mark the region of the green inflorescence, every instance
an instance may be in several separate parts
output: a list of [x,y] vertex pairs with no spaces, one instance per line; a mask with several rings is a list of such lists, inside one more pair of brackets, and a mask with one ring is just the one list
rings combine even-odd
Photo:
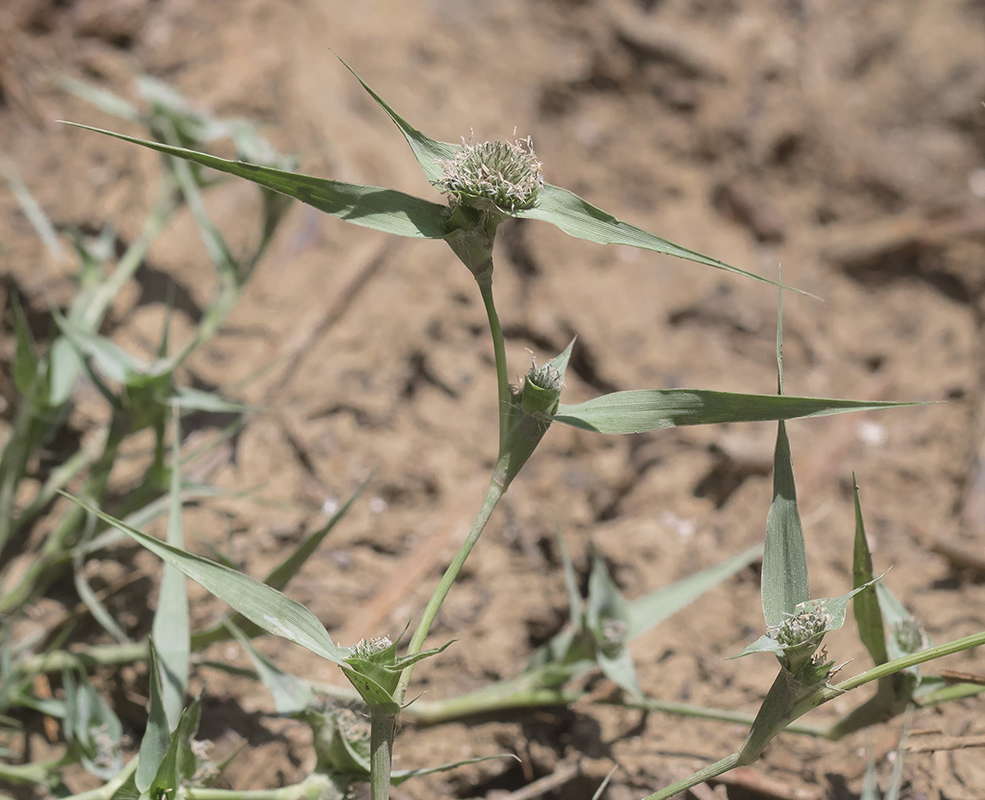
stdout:
[[453,159],[440,162],[444,172],[435,186],[451,197],[453,204],[463,203],[487,211],[506,211],[510,213],[533,206],[543,185],[542,165],[533,151],[532,140],[528,138],[512,142],[487,142],[475,144],[465,142]]

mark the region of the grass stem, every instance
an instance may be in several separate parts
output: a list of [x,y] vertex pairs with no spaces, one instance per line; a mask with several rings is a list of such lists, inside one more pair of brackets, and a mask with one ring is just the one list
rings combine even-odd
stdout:
[[510,390],[504,337],[494,302],[492,288],[492,269],[476,277],[486,311],[493,343],[497,378],[499,409],[499,452],[502,453],[507,433],[507,417],[510,399]]
[[[499,481],[493,480],[466,540],[443,575],[430,600],[415,631],[408,647],[407,655],[413,655],[421,651],[432,624],[445,598],[503,494],[504,490]],[[394,698],[398,703],[402,703],[405,696],[413,668],[412,664],[404,669],[397,687]]]

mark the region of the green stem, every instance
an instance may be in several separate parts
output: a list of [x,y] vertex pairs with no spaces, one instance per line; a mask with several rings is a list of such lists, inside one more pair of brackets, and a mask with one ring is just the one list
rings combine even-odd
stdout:
[[490,270],[479,274],[476,278],[487,314],[490,330],[492,336],[498,385],[499,450],[502,454],[507,432],[507,417],[511,396],[506,357],[505,342],[498,315],[495,308],[492,289],[492,270],[490,264]]
[[535,673],[528,673],[511,680],[493,684],[471,693],[438,701],[417,701],[406,709],[407,715],[420,725],[433,725],[478,714],[527,708],[566,706],[583,698],[585,693],[578,690],[566,690],[562,688],[547,688],[535,685],[541,678]]
[[371,800],[389,800],[392,760],[392,747],[397,725],[399,711],[394,713],[381,709],[374,709],[371,714],[370,755]]
[[[500,483],[493,479],[482,505],[467,538],[446,570],[428,603],[408,647],[407,655],[414,655],[421,651],[432,624],[446,596],[478,539],[505,490]],[[402,704],[413,669],[413,664],[403,670],[394,697],[398,704]]]
[[[985,645],[985,632],[980,632],[900,658],[885,663],[833,686],[826,687],[818,696],[818,700],[813,707],[875,680],[895,674],[910,667],[973,648]],[[801,714],[810,709],[806,708]]]
[[[322,773],[314,773],[299,783],[279,788],[255,790],[237,790],[188,787],[182,792],[186,800],[342,800],[346,795],[331,777]],[[77,796],[67,800],[78,800]]]
[[[755,715],[697,706],[681,703],[666,702],[651,698],[644,698],[640,700],[625,699],[612,704],[628,708],[637,708],[680,716],[751,726],[755,720]],[[817,738],[826,738],[827,730],[815,726],[791,724],[784,728],[783,732],[809,736]]]
[[734,753],[694,773],[690,776],[644,798],[642,800],[666,800],[677,794],[722,774],[738,766],[739,754]]

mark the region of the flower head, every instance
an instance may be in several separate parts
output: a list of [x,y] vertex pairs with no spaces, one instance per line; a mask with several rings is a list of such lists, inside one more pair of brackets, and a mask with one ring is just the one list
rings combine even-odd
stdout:
[[488,142],[473,144],[464,140],[461,148],[452,159],[438,161],[443,171],[435,185],[441,191],[449,195],[453,204],[463,203],[483,211],[513,213],[518,209],[527,209],[534,205],[543,186],[542,165],[534,153],[531,138],[511,142]]

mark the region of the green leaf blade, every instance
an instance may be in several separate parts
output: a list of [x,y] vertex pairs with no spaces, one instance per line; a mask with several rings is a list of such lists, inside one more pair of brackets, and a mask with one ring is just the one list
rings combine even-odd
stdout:
[[748,566],[761,555],[762,548],[759,544],[728,560],[629,602],[628,607],[628,627],[626,635],[627,641],[633,640],[652,628],[737,572]]
[[[853,612],[860,638],[876,666],[885,663],[889,660],[886,642],[884,622],[875,586],[871,585],[860,591],[853,601]],[[870,583],[874,578],[872,555],[867,540],[860,503],[859,489],[853,472],[855,519],[856,523],[853,558],[853,589]]]
[[324,627],[311,611],[274,589],[239,572],[183,550],[171,546],[137,530],[70,495],[64,495],[74,502],[94,514],[111,526],[126,534],[217,596],[264,630],[293,642],[339,665],[343,664],[343,654],[332,641]]
[[552,420],[589,431],[610,434],[632,434],[690,425],[783,420],[920,404],[911,402],[866,401],[735,393],[692,389],[655,389],[622,391],[604,395],[576,405],[560,405]]
[[164,144],[75,123],[65,123],[106,135],[248,180],[259,185],[299,200],[328,214],[360,226],[403,237],[425,239],[441,239],[445,238],[444,222],[447,210],[445,206],[427,201],[395,190],[318,178],[249,163],[229,160],[183,148]]
[[397,126],[407,141],[415,157],[431,184],[435,186],[442,173],[440,161],[453,159],[460,146],[438,141],[430,138],[412,126],[391,108],[341,57],[341,62],[350,72]]
[[[162,677],[163,702],[171,728],[176,727],[183,708],[189,673],[190,657],[190,622],[186,578],[180,569],[165,562],[161,581],[158,602],[152,626],[152,634],[157,645]],[[180,439],[179,410],[174,408],[172,414],[172,456],[167,543],[178,550],[184,548],[184,537],[179,444]]]
[[568,190],[545,183],[539,194],[537,203],[531,208],[518,210],[512,215],[518,218],[534,219],[550,223],[570,236],[600,244],[619,244],[673,256],[754,279],[775,286],[775,282],[676,244],[623,221],[589,203]]
[[765,621],[768,628],[779,626],[790,615],[794,613],[798,605],[809,600],[807,561],[802,527],[797,506],[796,491],[789,443],[784,422],[779,421],[774,458],[774,497],[768,516],[762,570],[762,601]]
[[137,768],[134,776],[136,787],[141,793],[149,789],[168,750],[170,742],[170,732],[166,713],[163,702],[163,691],[161,683],[159,662],[153,638],[149,644],[150,653],[149,666],[150,700],[149,720],[140,747]]

